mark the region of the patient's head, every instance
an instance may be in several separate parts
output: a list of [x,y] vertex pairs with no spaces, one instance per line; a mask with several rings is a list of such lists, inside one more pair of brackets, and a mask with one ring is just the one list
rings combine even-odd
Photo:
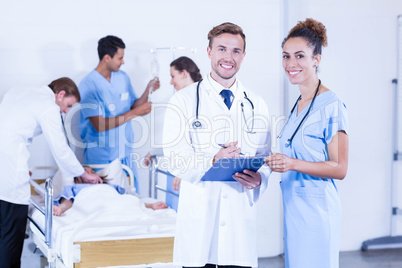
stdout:
[[[84,184],[86,183],[82,177],[74,177],[74,183],[79,184]],[[85,171],[90,174],[96,174],[96,173],[91,167],[87,166],[83,166]],[[108,179],[107,181],[106,176],[100,176],[100,179],[101,177],[103,183],[108,183]]]

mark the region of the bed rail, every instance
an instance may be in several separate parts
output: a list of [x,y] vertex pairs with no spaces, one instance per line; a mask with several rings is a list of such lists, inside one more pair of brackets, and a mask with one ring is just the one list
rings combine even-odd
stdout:
[[158,191],[161,191],[166,193],[167,194],[172,195],[178,197],[179,195],[178,193],[170,191],[162,187],[158,184],[158,175],[159,173],[163,174],[167,176],[172,176],[172,174],[165,170],[159,167],[161,163],[160,158],[159,160],[158,155],[153,155],[151,157],[149,169],[149,197],[156,199],[157,199]]
[[44,236],[45,242],[48,248],[46,256],[47,255],[49,266],[49,268],[55,267],[56,255],[54,254],[52,238],[53,213],[53,191],[54,193],[52,179],[48,177],[45,182],[45,187],[44,189],[36,182],[32,179],[30,179],[30,183],[34,188],[36,192],[40,193],[45,196],[45,203],[44,207],[31,198],[30,199],[31,204],[42,213],[45,217],[45,226],[44,230],[31,218],[29,217],[30,220],[38,229]]

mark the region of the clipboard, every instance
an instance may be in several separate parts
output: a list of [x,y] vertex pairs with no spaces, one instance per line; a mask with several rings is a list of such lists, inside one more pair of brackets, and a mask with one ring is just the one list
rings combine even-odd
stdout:
[[214,164],[204,175],[201,179],[201,181],[237,181],[231,176],[237,172],[241,172],[245,169],[251,170],[255,172],[260,169],[261,166],[265,163],[264,158],[260,157],[252,157],[250,158],[224,158],[220,159],[216,162]]

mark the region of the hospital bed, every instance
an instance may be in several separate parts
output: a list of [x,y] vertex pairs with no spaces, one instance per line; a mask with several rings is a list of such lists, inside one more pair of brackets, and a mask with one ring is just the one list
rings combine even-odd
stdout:
[[[152,155],[151,154],[151,159],[149,169],[149,197],[153,198],[158,199],[158,195],[160,192],[165,193],[166,197],[166,203],[171,207],[177,211],[177,206],[178,202],[179,194],[173,190],[171,185],[172,181],[173,175],[167,171],[166,166],[168,159],[162,155],[157,153]],[[159,179],[159,175],[165,175],[166,179],[163,183]]]
[[[107,196],[117,192],[111,187],[106,185],[95,185],[84,189],[77,196],[71,209],[65,212],[64,216],[54,217],[52,212],[54,188],[52,179],[47,178],[44,187],[35,180],[31,180],[32,190],[31,203],[33,207],[29,217],[29,224],[32,238],[35,244],[47,258],[50,267],[70,268],[123,266],[128,267],[145,267],[172,266],[172,262],[175,219],[175,212],[171,209],[153,211],[135,206],[130,213],[119,213],[117,206],[120,198],[111,198],[102,202],[92,202],[95,192],[100,192]],[[138,199],[127,194],[122,196],[124,207]],[[134,178],[130,169],[122,164],[123,169],[128,173],[129,184],[133,185]],[[93,168],[101,168],[105,165],[89,165]],[[75,215],[85,215],[84,217],[69,219]],[[47,169],[55,167],[42,167],[37,169]],[[114,216],[105,220],[101,215],[107,217]],[[99,203],[102,203],[102,208],[98,208]],[[95,215],[91,215],[91,211],[95,211]],[[118,213],[119,218],[115,218]]]

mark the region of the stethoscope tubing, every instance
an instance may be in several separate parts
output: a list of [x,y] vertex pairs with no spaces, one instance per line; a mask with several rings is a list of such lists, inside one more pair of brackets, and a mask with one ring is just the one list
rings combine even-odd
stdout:
[[[192,123],[193,128],[198,128],[202,127],[202,125],[200,121],[198,120],[199,114],[199,99],[200,101],[199,93],[199,89],[200,85],[203,80],[202,78],[198,83],[196,89],[196,120]],[[243,91],[244,95],[244,98],[250,103],[252,110],[252,125],[251,130],[248,130],[248,127],[246,123],[247,132],[251,133],[256,133],[254,132],[253,132],[254,124],[254,106],[253,102],[249,99],[245,91]],[[246,120],[244,110],[244,105],[242,101],[241,106],[243,115],[245,122],[247,121]]]
[[[321,80],[319,80],[319,82],[313,98],[310,104],[309,108],[297,127],[290,138],[289,138],[285,144],[286,147],[288,147],[291,143],[296,134],[302,125],[309,114],[310,111],[315,100],[321,85]],[[288,125],[289,120],[293,113],[298,103],[301,98],[301,94],[296,101],[294,105],[286,122],[277,138],[281,138],[284,130],[287,125]]]

